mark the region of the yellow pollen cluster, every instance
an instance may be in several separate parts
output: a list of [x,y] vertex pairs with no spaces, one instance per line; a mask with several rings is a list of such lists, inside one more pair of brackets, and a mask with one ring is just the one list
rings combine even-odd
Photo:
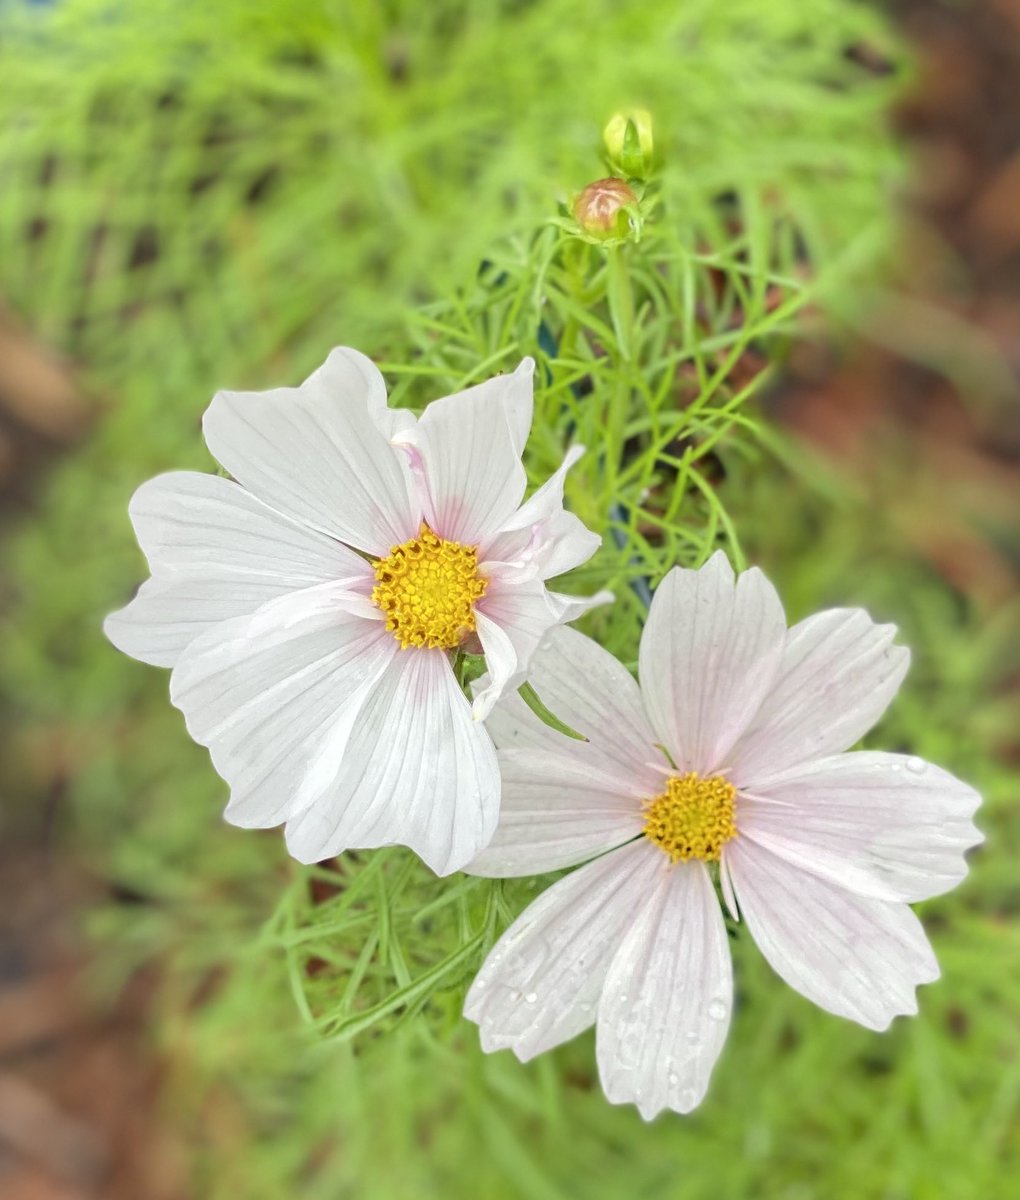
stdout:
[[669,778],[664,792],[644,803],[645,820],[644,834],[668,854],[674,863],[694,858],[706,861],[719,861],[723,845],[736,835],[735,804],[736,788],[720,775],[703,779],[695,772]]
[[477,572],[477,548],[446,540],[434,534],[424,522],[417,537],[392,548],[391,553],[373,564],[377,583],[372,593],[372,600],[386,615],[386,627],[403,647],[455,648],[476,626],[473,604],[485,593],[487,582]]

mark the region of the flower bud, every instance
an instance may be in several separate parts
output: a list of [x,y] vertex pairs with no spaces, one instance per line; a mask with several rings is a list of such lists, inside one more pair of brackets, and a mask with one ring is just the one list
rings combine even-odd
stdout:
[[634,209],[638,199],[635,193],[623,179],[611,177],[593,182],[586,186],[575,199],[573,206],[573,214],[583,233],[594,241],[621,240],[627,238],[634,223]]
[[651,176],[654,150],[651,114],[647,110],[640,109],[615,113],[602,132],[611,165],[627,177],[644,180]]

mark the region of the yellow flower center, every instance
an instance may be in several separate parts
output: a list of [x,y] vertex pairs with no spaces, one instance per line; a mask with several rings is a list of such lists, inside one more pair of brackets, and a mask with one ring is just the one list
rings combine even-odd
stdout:
[[455,648],[476,626],[473,604],[485,593],[487,582],[477,571],[477,548],[446,540],[436,535],[423,523],[417,537],[393,548],[387,557],[376,560],[373,565],[377,583],[372,592],[372,600],[386,615],[386,627],[403,647]]
[[719,861],[723,845],[736,835],[735,814],[736,788],[722,776],[714,776],[704,779],[692,772],[668,779],[665,791],[644,803],[645,820],[644,834],[668,854],[674,863],[694,858],[706,861]]

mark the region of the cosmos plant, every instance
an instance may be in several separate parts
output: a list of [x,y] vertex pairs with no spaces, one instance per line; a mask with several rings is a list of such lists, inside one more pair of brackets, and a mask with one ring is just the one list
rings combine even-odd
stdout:
[[[909,653],[861,609],[830,609],[788,628],[778,592],[755,567],[737,576],[720,550],[695,570],[663,560],[657,589],[639,572],[630,598],[648,607],[634,674],[601,644],[568,626],[597,606],[622,602],[603,590],[580,596],[553,591],[549,582],[589,562],[602,542],[564,502],[565,476],[583,452],[573,441],[561,447],[561,465],[529,495],[523,460],[532,426],[536,368],[532,359],[415,411],[389,405],[382,373],[362,352],[339,348],[299,388],[218,393],[204,417],[205,442],[229,477],[183,472],[159,476],[138,488],[129,511],[152,574],[132,601],[106,621],[108,638],[129,656],[171,670],[170,697],[230,788],[226,820],[249,829],[283,825],[287,851],[304,864],[396,844],[410,847],[436,875],[535,876],[566,869],[495,942],[467,994],[465,1016],[478,1024],[483,1048],[531,1058],[595,1025],[599,1075],[609,1101],[634,1103],[647,1120],[665,1109],[687,1113],[702,1101],[731,1020],[733,984],[725,916],[746,928],[778,975],[824,1009],[878,1031],[916,1008],[915,988],[938,977],[938,966],[911,903],[950,889],[964,877],[978,797],[965,783],[917,757],[850,749],[881,717],[907,672]],[[579,192],[561,220],[582,255],[605,255],[604,298],[621,357],[632,356],[638,317],[625,255],[654,211],[650,118],[643,112],[613,120],[605,135],[612,175]]]

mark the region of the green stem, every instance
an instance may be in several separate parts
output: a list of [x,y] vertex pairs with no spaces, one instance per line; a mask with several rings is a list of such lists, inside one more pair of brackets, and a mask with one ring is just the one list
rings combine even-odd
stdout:
[[621,359],[628,361],[632,358],[635,315],[633,291],[627,261],[627,245],[610,246],[607,251],[607,296],[611,319],[618,341]]

